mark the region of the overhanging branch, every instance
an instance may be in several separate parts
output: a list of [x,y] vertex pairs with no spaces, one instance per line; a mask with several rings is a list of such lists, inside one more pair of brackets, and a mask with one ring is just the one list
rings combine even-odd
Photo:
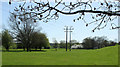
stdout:
[[99,11],[87,10],[80,10],[72,12],[64,12],[52,7],[49,8],[53,9],[58,12],[63,14],[70,15],[71,15],[79,13],[84,13],[82,12],[87,13],[97,13],[106,14],[112,16],[120,16],[120,13],[116,12],[118,13],[114,12],[103,11]]
[[[94,23],[99,22],[101,22],[96,26],[94,27],[97,27],[92,30],[101,29],[103,29],[105,27],[106,27],[107,23],[115,19],[114,17],[120,16],[120,10],[117,10],[120,8],[117,3],[113,2],[115,3],[105,1],[104,3],[100,2],[98,4],[100,5],[97,7],[92,6],[92,3],[94,3],[90,0],[86,2],[80,2],[78,1],[74,3],[72,2],[66,4],[65,2],[61,2],[63,1],[61,0],[58,2],[55,0],[55,4],[54,6],[52,5],[51,4],[49,1],[45,2],[39,1],[41,2],[37,2],[33,1],[33,3],[37,4],[35,5],[25,5],[25,3],[21,6],[20,4],[19,7],[14,9],[14,10],[16,13],[20,13],[22,14],[16,15],[18,14],[14,14],[16,18],[17,16],[18,18],[21,17],[27,14],[30,15],[28,14],[32,14],[32,16],[31,17],[26,19],[26,20],[30,19],[35,21],[36,23],[36,20],[44,22],[47,22],[54,19],[55,20],[57,20],[59,18],[59,14],[68,15],[73,15],[77,14],[80,16],[76,19],[73,19],[74,23],[77,20],[81,19],[86,23],[86,27],[87,26]],[[93,19],[92,23],[91,21],[86,21],[84,17],[88,14],[85,13],[89,13],[91,14],[91,18]],[[22,13],[23,12],[26,11],[26,12],[27,13],[23,14]],[[102,27],[102,24],[106,24],[105,25],[105,26]],[[22,21],[21,18],[20,20]],[[118,28],[117,26],[116,28]]]

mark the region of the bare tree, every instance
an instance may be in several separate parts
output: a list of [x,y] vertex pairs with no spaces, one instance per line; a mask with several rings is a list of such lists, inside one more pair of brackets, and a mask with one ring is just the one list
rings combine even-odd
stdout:
[[[9,20],[10,20],[9,24],[10,22],[10,28],[12,29],[11,32],[15,38],[16,39],[20,42],[22,43],[24,49],[24,51],[26,47],[27,51],[29,51],[32,44],[32,37],[31,39],[32,34],[35,30],[36,26],[35,25],[34,20],[30,19],[28,20],[24,20],[26,19],[30,16],[27,15],[21,16],[17,18],[14,14],[10,14]],[[17,12],[19,13],[15,12],[13,13],[15,13],[18,15],[22,14],[20,13],[22,12]],[[25,11],[22,13],[27,13]],[[20,18],[21,20],[22,21],[19,20]]]
[[[77,14],[78,16],[78,18],[72,20],[75,22],[76,20],[80,20],[81,19],[85,22],[86,26],[90,25],[91,24],[95,24],[93,23],[97,24],[93,30],[92,29],[93,33],[97,28],[98,30],[102,29],[107,26],[108,22],[112,21],[118,17],[116,16],[120,16],[120,9],[119,11],[120,6],[118,4],[119,1],[112,2],[110,1],[104,0],[104,2],[97,2],[95,3],[99,6],[95,6],[93,5],[95,2],[91,0],[84,1],[84,2],[81,0],[76,0],[76,2],[65,2],[61,0],[60,1],[56,0],[53,1],[55,2],[52,2],[52,3],[47,0],[48,1],[41,1],[41,0],[38,2],[34,0],[31,0],[32,5],[27,5],[25,1],[24,4],[20,5],[19,5],[18,9],[16,6],[14,10],[14,11],[18,12],[29,11],[26,13],[22,13],[19,15],[18,15],[14,13],[11,13],[17,17],[22,16],[27,14],[30,15],[32,14],[33,15],[26,19],[23,20],[25,20],[35,17],[34,20],[36,23],[36,20],[41,20],[39,21],[47,22],[54,19],[56,20],[60,17],[59,14],[68,15],[73,15]],[[115,29],[120,28],[119,26],[115,25],[115,23],[111,23],[112,30],[113,29]],[[86,16],[90,16],[92,20],[88,22],[85,19]],[[9,2],[9,4],[11,4],[11,0]]]

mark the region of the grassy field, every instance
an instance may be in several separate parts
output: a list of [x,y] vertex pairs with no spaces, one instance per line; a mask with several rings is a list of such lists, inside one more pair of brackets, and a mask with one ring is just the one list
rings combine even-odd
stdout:
[[5,65],[118,65],[118,46],[110,46],[112,47],[107,47],[99,49],[91,50],[75,49],[74,49],[70,52],[71,51],[66,52],[65,49],[58,49],[58,51],[55,51],[55,49],[48,49],[44,51],[38,51],[26,52],[22,52],[20,49],[19,52],[17,52],[14,50],[11,52],[2,52],[2,64]]

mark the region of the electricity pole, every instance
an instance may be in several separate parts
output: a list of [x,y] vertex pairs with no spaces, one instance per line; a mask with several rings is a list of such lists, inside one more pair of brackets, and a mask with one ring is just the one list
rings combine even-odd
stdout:
[[67,50],[67,40],[68,30],[68,26],[65,26],[64,30],[66,30],[63,32],[66,32],[66,52]]
[[[68,43],[67,44],[68,32],[70,32],[70,39],[69,39],[70,40],[70,47],[69,47],[69,50],[71,51],[71,32],[72,32],[72,30],[74,30],[74,28],[72,26],[70,26],[70,29],[68,29],[68,26],[65,26],[65,28],[64,29],[65,31],[64,32],[66,32],[66,51],[67,51],[67,45]],[[68,30],[69,30],[69,31]]]
[[69,33],[70,31],[70,47],[69,48],[71,52],[71,36],[72,30],[74,30],[74,28],[72,28],[72,27],[71,25],[69,31],[70,29]]

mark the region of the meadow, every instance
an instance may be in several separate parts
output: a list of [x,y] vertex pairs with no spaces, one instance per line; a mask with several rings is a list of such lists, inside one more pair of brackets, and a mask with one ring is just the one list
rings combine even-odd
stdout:
[[110,47],[105,47],[100,49],[96,49],[92,50],[93,49],[88,50],[82,49],[72,49],[72,51],[70,51],[66,52],[65,49],[58,49],[56,52],[55,49],[42,49],[45,51],[40,51],[24,52],[23,50],[19,49],[20,50],[16,49],[18,50],[14,49],[11,49],[10,52],[2,52],[2,65],[118,65],[118,46],[108,46]]

